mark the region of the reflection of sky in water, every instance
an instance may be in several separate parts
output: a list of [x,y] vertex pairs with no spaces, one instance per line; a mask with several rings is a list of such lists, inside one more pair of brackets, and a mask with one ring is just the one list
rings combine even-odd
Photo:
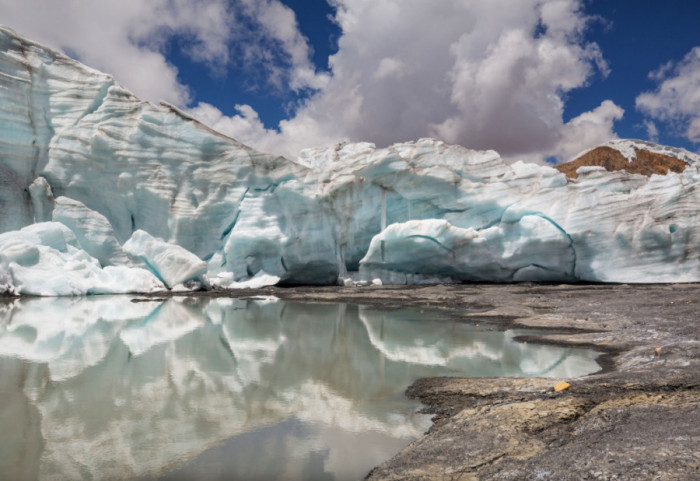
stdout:
[[126,479],[164,476],[169,479],[357,479],[420,435],[429,425],[427,417],[414,414],[417,404],[404,399],[403,392],[418,377],[446,375],[572,377],[596,370],[595,352],[513,343],[514,331],[500,332],[454,322],[412,309],[386,312],[338,304],[303,304],[269,300],[175,298],[162,302],[131,303],[129,297],[95,297],[91,298],[24,299],[0,306],[0,468],[7,479]]

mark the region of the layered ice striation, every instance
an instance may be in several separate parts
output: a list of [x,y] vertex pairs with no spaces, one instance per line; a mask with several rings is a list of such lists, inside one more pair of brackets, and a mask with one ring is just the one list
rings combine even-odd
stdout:
[[[142,102],[110,77],[4,28],[0,30],[0,230],[4,244],[23,241],[45,255],[18,254],[21,250],[0,247],[0,293],[75,294],[216,286],[255,287],[272,284],[332,284],[342,280],[380,280],[385,283],[409,283],[441,280],[513,282],[517,281],[700,282],[700,233],[696,227],[700,201],[700,157],[689,152],[638,141],[615,141],[606,145],[631,160],[640,150],[672,157],[684,167],[661,175],[643,175],[583,165],[574,178],[551,167],[519,162],[507,165],[495,151],[476,151],[426,138],[379,149],[370,143],[341,144],[325,149],[308,149],[294,161],[261,153],[200,124],[172,105]],[[71,239],[65,250],[29,238],[25,229],[38,222],[38,230],[59,230]],[[75,272],[72,249],[81,253],[90,273],[66,287],[67,276],[48,276],[48,272]]]

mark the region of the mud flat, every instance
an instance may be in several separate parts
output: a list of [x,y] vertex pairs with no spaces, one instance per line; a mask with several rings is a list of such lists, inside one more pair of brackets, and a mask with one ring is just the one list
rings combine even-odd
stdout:
[[[547,334],[520,341],[591,347],[605,353],[601,358],[601,372],[575,379],[453,378],[428,378],[419,380],[408,389],[406,394],[423,402],[436,417],[429,432],[367,475],[369,480],[578,480],[582,479],[619,480],[700,480],[700,285],[517,285],[456,285],[421,287],[267,289],[262,292],[287,299],[311,301],[348,301],[390,308],[410,305],[449,310],[465,322],[483,322],[486,317],[504,328],[519,326],[545,329]],[[556,381],[567,381],[572,387],[556,393],[551,390]]]

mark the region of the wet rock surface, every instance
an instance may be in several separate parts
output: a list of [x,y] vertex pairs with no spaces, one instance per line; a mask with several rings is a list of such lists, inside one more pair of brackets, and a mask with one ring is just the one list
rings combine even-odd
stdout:
[[[576,379],[452,378],[430,378],[418,380],[407,391],[408,396],[421,400],[435,416],[431,431],[390,460],[375,468],[367,477],[372,480],[511,480],[542,479],[691,480],[700,478],[700,340],[697,316],[700,312],[700,285],[516,285],[463,285],[366,288],[272,288],[257,292],[290,299],[313,301],[348,301],[390,308],[410,305],[449,310],[463,322],[492,322],[502,328],[523,327],[542,328],[545,334],[520,341],[591,347],[603,352],[601,372]],[[552,387],[561,380],[570,383],[572,387],[555,393]]]

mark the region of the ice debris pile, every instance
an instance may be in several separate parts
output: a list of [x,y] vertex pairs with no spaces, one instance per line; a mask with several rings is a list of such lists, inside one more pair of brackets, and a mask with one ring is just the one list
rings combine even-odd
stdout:
[[639,141],[613,141],[607,145],[632,160],[637,152],[653,151],[680,159],[686,167],[680,172],[646,176],[592,166],[580,166],[574,179],[551,167],[519,162],[507,165],[495,151],[475,151],[426,138],[379,149],[368,143],[342,144],[325,149],[307,149],[294,161],[261,153],[207,128],[172,105],[142,102],[108,76],[6,29],[0,30],[0,292],[44,295],[143,292],[166,288],[255,287],[272,284],[324,284],[365,282],[408,283],[435,281],[523,281],[700,282],[700,230],[696,229],[700,200],[700,156]]

